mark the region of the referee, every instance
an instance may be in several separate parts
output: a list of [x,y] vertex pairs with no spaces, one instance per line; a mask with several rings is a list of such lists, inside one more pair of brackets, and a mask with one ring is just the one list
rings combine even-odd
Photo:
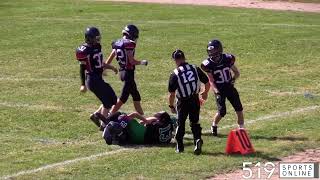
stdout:
[[[205,84],[205,90],[201,94],[201,98],[206,101],[210,87],[208,78],[202,70],[196,66],[187,63],[183,51],[179,50],[175,50],[172,54],[172,59],[176,62],[176,67],[170,77],[168,90],[170,94],[169,97],[169,106],[172,112],[173,113],[177,113],[178,125],[175,138],[176,140],[176,152],[179,153],[184,151],[183,139],[185,132],[185,122],[188,116],[191,122],[190,124],[191,128],[194,138],[194,154],[199,155],[201,152],[201,147],[203,143],[201,136],[201,127],[199,123],[200,104],[199,95],[201,82]],[[174,104],[175,96],[177,97],[177,101],[176,108]]]

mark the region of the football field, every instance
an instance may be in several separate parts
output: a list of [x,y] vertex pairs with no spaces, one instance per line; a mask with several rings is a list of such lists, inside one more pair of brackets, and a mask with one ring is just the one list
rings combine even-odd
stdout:
[[[260,162],[275,161],[280,158],[301,151],[320,147],[320,13],[313,13],[198,6],[103,2],[80,0],[0,0],[0,7],[0,179],[8,178],[27,179],[161,179],[202,179],[241,168],[243,161]],[[193,156],[193,140],[189,138],[192,133],[187,125],[186,150],[182,155],[174,153],[174,145],[166,147],[149,147],[141,146],[131,147],[107,146],[101,136],[101,134],[89,119],[89,115],[98,108],[99,103],[92,93],[80,94],[79,65],[75,58],[75,48],[84,41],[83,32],[86,26],[97,26],[102,33],[102,44],[105,58],[111,50],[111,41],[121,37],[121,30],[127,23],[134,23],[141,29],[135,57],[149,60],[148,66],[137,66],[136,71],[136,79],[142,98],[142,105],[147,116],[162,110],[169,111],[167,99],[167,84],[171,71],[176,67],[171,58],[171,52],[180,47],[184,51],[189,62],[198,65],[206,58],[206,46],[209,39],[218,38],[224,43],[224,50],[235,55],[237,59],[236,63],[242,74],[236,84],[244,107],[246,126],[257,153],[246,156],[229,156],[224,154],[227,135],[236,122],[236,117],[230,103],[226,104],[228,113],[220,124],[221,129],[219,137],[213,138],[209,132],[212,117],[216,110],[212,92],[201,111],[201,120],[204,142],[202,156]],[[108,70],[105,80],[110,83],[118,95],[122,85],[117,75]],[[125,112],[132,112],[134,108],[131,100],[121,109]]]

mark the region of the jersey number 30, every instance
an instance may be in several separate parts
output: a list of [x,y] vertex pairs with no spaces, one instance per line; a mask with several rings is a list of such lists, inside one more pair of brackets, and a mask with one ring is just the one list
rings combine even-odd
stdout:
[[229,82],[231,78],[231,74],[229,69],[231,68],[227,67],[221,70],[218,70],[214,71],[215,76],[217,73],[219,78],[220,79],[215,79],[215,82],[220,84],[221,83]]

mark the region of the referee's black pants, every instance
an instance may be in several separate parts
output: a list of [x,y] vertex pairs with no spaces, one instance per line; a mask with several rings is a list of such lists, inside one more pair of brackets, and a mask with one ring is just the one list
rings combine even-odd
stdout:
[[202,129],[199,123],[200,104],[198,94],[197,94],[187,99],[178,99],[177,105],[178,125],[176,132],[176,136],[175,136],[177,143],[183,144],[183,139],[185,132],[185,123],[188,116],[189,116],[190,124],[191,128],[194,138],[194,140],[201,139],[201,129]]

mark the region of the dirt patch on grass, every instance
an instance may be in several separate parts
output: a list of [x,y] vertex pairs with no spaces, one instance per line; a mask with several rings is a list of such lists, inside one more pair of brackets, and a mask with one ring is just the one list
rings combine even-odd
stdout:
[[275,1],[271,1],[251,0],[97,0],[100,1],[106,1],[131,2],[152,3],[178,4],[204,5],[233,7],[252,8],[271,9],[276,10],[290,10],[294,11],[315,12],[320,13],[320,3],[305,3],[293,2]]
[[[273,162],[276,166],[275,165],[275,170],[273,174],[270,179],[273,180],[279,179],[279,162],[320,162],[320,148],[316,149],[312,149],[292,155],[281,159],[282,160],[277,162]],[[223,174],[217,175],[209,179],[213,180],[230,179],[238,179],[236,180],[243,179],[245,179],[241,176],[244,175],[242,170],[237,170],[237,171],[225,174]],[[266,179],[267,178],[267,174],[263,173],[263,170],[261,170],[261,177],[262,179]],[[252,167],[252,169],[254,173],[254,175],[257,175],[257,167]]]

